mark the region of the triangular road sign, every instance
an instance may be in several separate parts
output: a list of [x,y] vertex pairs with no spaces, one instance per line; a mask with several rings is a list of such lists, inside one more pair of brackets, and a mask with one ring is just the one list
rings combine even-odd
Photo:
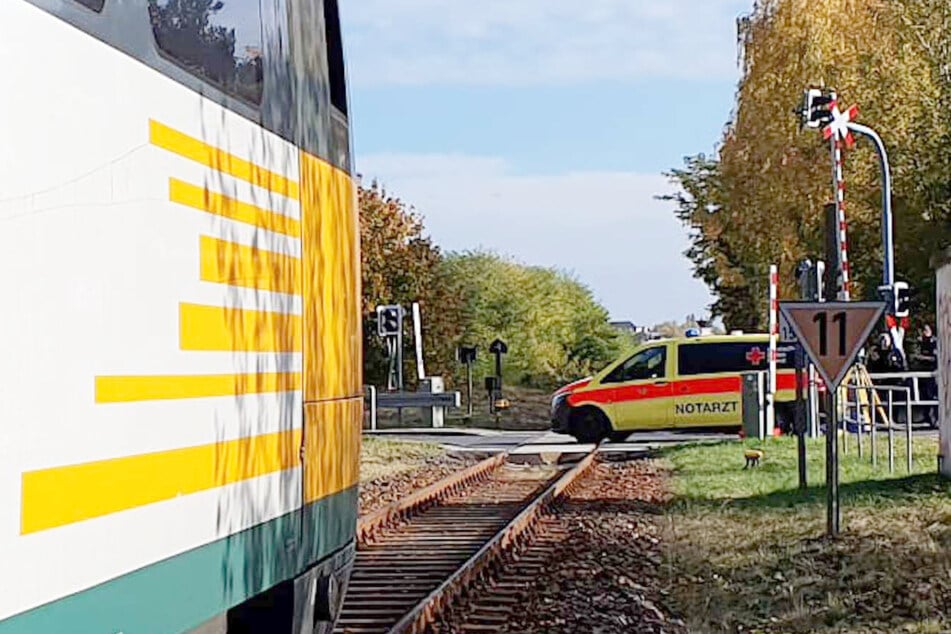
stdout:
[[828,388],[836,390],[885,309],[884,302],[780,302],[780,311],[820,373]]

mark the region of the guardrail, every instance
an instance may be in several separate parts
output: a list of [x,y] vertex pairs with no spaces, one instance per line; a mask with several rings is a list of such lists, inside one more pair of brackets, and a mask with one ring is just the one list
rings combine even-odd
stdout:
[[457,391],[451,392],[380,392],[373,386],[365,386],[365,399],[370,418],[370,429],[374,431],[378,428],[378,419],[377,414],[379,409],[429,409],[432,413],[432,427],[442,427],[442,414],[446,408],[461,408],[461,393]]

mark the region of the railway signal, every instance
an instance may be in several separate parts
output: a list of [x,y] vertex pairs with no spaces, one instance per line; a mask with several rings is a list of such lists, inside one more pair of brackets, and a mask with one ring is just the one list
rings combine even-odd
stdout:
[[396,336],[402,329],[403,308],[398,305],[382,305],[376,307],[378,334],[382,337],[389,337]]
[[388,391],[402,391],[403,387],[402,351],[403,323],[404,310],[401,305],[381,305],[376,307],[378,333],[385,341],[389,363],[387,386]]
[[887,305],[888,317],[886,321],[894,348],[904,360],[903,339],[908,314],[907,285],[895,280],[893,226],[891,196],[891,177],[887,151],[879,134],[870,127],[857,123],[858,107],[853,106],[843,112],[838,109],[836,92],[831,89],[808,88],[803,94],[802,104],[799,113],[801,126],[823,130],[823,138],[830,141],[833,159],[833,179],[835,214],[834,231],[837,243],[841,286],[840,299],[848,301],[850,297],[850,273],[847,255],[847,227],[844,209],[844,185],[842,147],[843,141],[849,148],[853,143],[853,134],[859,134],[872,141],[879,157],[882,175],[882,218],[883,266],[882,285],[878,288]]
[[829,123],[832,119],[832,112],[831,107],[835,102],[836,96],[834,91],[824,91],[818,88],[811,88],[804,91],[802,105],[797,113],[800,117],[802,126],[815,129],[820,129]]

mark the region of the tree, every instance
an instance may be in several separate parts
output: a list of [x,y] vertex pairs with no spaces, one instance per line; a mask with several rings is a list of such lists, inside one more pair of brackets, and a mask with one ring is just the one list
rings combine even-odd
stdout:
[[491,357],[487,354],[488,344],[498,337],[507,342],[509,351],[504,364],[506,382],[547,388],[590,373],[617,356],[623,341],[609,324],[607,311],[595,301],[589,289],[567,274],[551,269],[527,266],[492,253],[477,251],[450,255],[444,262],[446,278],[454,281],[462,296],[464,325],[463,340],[470,345],[478,345],[481,351],[476,371],[486,375],[493,372]]
[[[385,384],[387,363],[382,344],[376,334],[375,309],[378,304],[399,304],[407,307],[419,301],[423,314],[423,343],[427,374],[451,377],[454,367],[454,353],[462,328],[459,296],[452,279],[447,278],[441,264],[443,256],[440,251],[424,233],[423,221],[399,199],[390,196],[375,182],[368,188],[359,188],[363,294],[365,381],[370,384]],[[404,336],[404,358],[408,367],[413,361],[412,332],[407,321]],[[416,373],[403,371],[408,384],[412,384]]]
[[[665,197],[677,204],[676,214],[691,230],[690,258],[697,276],[708,284],[717,299],[711,309],[731,328],[762,330],[765,326],[769,264],[779,264],[781,296],[795,296],[794,270],[801,258],[823,255],[823,206],[832,198],[829,148],[817,134],[801,132],[791,112],[804,88],[811,85],[835,86],[844,104],[859,102],[863,119],[880,131],[889,149],[893,172],[897,272],[914,285],[927,291],[933,277],[926,263],[931,252],[949,240],[949,142],[948,89],[948,29],[947,9],[937,0],[908,0],[885,2],[878,0],[766,0],[745,20],[743,76],[739,84],[733,118],[726,128],[716,157],[688,157],[683,168],[668,173],[680,192]],[[880,197],[878,159],[866,142],[847,154],[846,170],[850,257],[856,298],[873,298],[881,278]],[[917,26],[924,15],[935,22],[926,36]],[[933,310],[933,294],[922,293],[922,310]]]

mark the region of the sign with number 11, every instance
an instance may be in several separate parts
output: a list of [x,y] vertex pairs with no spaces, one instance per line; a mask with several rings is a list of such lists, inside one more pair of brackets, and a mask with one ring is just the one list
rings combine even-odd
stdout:
[[780,302],[780,310],[830,389],[835,390],[842,381],[884,310],[884,302]]

